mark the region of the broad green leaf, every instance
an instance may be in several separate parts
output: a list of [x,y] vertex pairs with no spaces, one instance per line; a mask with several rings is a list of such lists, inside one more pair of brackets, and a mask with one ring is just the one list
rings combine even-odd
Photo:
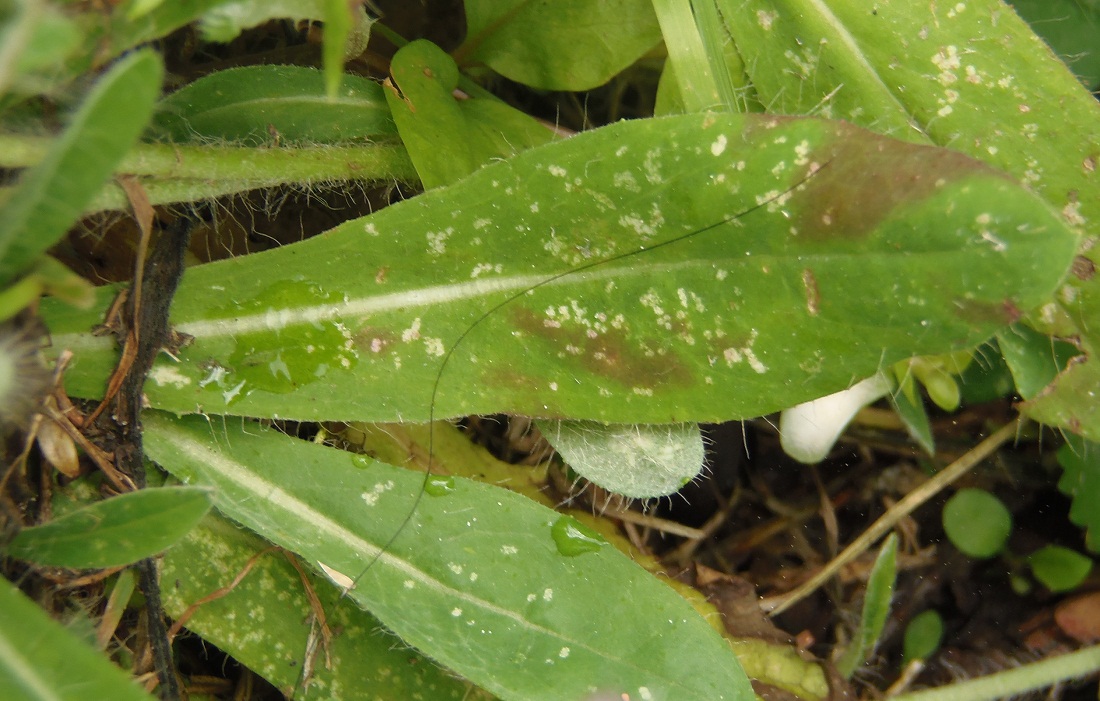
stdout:
[[[571,418],[623,423],[671,423],[757,416],[837,391],[903,358],[972,347],[1048,297],[1066,270],[1077,239],[1042,202],[982,165],[951,152],[888,140],[840,123],[731,114],[701,114],[619,123],[493,163],[454,185],[426,193],[293,246],[190,269],[175,298],[172,321],[195,339],[178,357],[157,360],[145,389],[151,405],[179,412],[207,412],[300,419],[403,421],[505,411],[545,418]],[[109,287],[101,292],[100,309],[82,315],[43,305],[55,348],[77,351],[65,383],[72,395],[98,397],[116,358],[112,340],[88,335],[115,291]]]
[[980,489],[966,488],[958,491],[946,502],[942,514],[942,522],[947,536],[955,547],[968,556],[976,558],[987,558],[995,556],[1002,551],[1012,530],[1012,516],[1001,500],[989,492]]
[[391,64],[392,79],[386,97],[403,141],[426,189],[453,183],[495,159],[510,157],[526,149],[549,141],[554,134],[533,118],[494,99],[473,97],[459,100],[453,95],[460,79],[458,69],[453,59],[434,44],[425,40],[417,40],[403,47],[396,53]]
[[1097,43],[1100,39],[1100,4],[1093,0],[1011,0],[1009,4],[1027,21],[1034,31],[1042,37],[1078,77],[1085,86],[1095,90],[1100,86],[1100,53],[1097,49]]
[[485,64],[497,72],[513,80],[539,89],[581,91],[600,86],[633,63],[660,41],[661,36],[650,0],[607,0],[599,3],[586,0],[560,0],[554,3],[534,2],[527,0],[466,0],[467,38],[454,55],[461,66]]
[[210,508],[213,495],[205,488],[149,488],[103,500],[68,513],[45,524],[23,529],[3,548],[8,556],[43,565],[73,568],[105,568],[127,565],[165,550],[190,530]]
[[812,0],[750,1],[724,13],[762,101],[773,110],[788,113],[810,113],[845,119],[894,136],[948,145],[1003,170],[1042,194],[1074,225],[1100,221],[1100,181],[1094,161],[1100,156],[1100,106],[1020,19],[999,0],[978,0],[946,6],[891,0],[876,3],[872,9],[859,2],[816,2]]
[[1053,592],[1063,592],[1071,590],[1081,585],[1093,567],[1093,560],[1073,550],[1058,545],[1047,545],[1031,554],[1028,559],[1028,563],[1035,577],[1045,586]]
[[282,140],[290,142],[328,143],[393,136],[396,132],[380,84],[354,76],[345,76],[339,98],[329,100],[325,95],[324,77],[320,71],[304,67],[265,65],[223,70],[199,79],[162,100],[153,121],[154,135],[179,142],[196,140],[223,139],[258,145],[272,142],[272,128]]
[[[185,626],[283,690],[294,690],[293,699],[342,699],[346,701],[405,701],[430,688],[432,699],[466,701],[488,697],[412,651],[371,616],[357,607],[323,576],[309,576],[309,583],[317,594],[333,636],[326,651],[303,581],[284,553],[276,550],[260,554],[269,544],[212,513],[162,558],[161,581],[173,584],[162,589],[164,607],[169,615],[177,618],[199,600],[228,586],[253,557],[257,558],[251,571],[224,597],[200,605]],[[250,621],[247,635],[242,634],[242,620]],[[304,667],[309,669],[308,683],[302,678]]]
[[897,574],[896,560],[898,537],[892,532],[880,549],[869,577],[859,626],[851,642],[837,661],[837,670],[846,678],[850,678],[873,650],[881,634],[887,620]]
[[286,18],[296,20],[325,19],[324,0],[234,0],[230,2],[214,3],[201,17],[200,26],[205,40],[217,42],[228,42],[235,38],[244,30],[274,19]]
[[562,554],[551,532],[561,515],[505,490],[458,478],[436,496],[419,497],[424,476],[355,455],[294,439],[256,425],[212,424],[199,417],[177,419],[150,411],[145,418],[147,454],[179,478],[217,488],[219,510],[275,543],[293,551],[341,585],[355,582],[348,595],[421,652],[504,699],[579,699],[598,691],[654,698],[752,699],[752,690],[726,642],[681,597],[610,546],[570,557]]
[[59,139],[53,144],[40,163],[25,173],[16,191],[4,203],[0,213],[4,226],[0,231],[0,284],[5,284],[59,240],[82,213],[85,206],[135,142],[151,116],[154,101],[158,95],[163,71],[159,57],[146,49],[133,54],[118,62],[94,87]]
[[97,651],[45,614],[39,606],[25,596],[9,581],[0,577],[0,685],[7,701],[85,701],[89,699],[109,699],[121,701],[151,701],[152,697],[144,693],[138,685]]
[[580,421],[554,421],[539,424],[540,431],[571,468],[586,479],[608,490],[628,497],[644,499],[672,494],[698,475],[704,464],[704,448],[698,424],[639,425],[609,425]]
[[1066,442],[1057,453],[1058,462],[1064,471],[1058,483],[1058,489],[1071,498],[1072,502],[1069,515],[1072,522],[1086,530],[1086,542],[1091,552],[1100,552],[1100,444],[1074,436],[1069,436]]
[[[1070,225],[1081,226],[1092,236],[1100,235],[1100,105],[1016,14],[1000,0],[974,0],[946,5],[888,0],[869,7],[863,3],[798,0],[736,2],[724,1],[725,16],[762,102],[774,110],[837,117],[903,138],[948,145],[1001,169],[1045,198]],[[1080,388],[1100,385],[1100,373],[1093,364],[1075,368],[1056,379],[1041,403],[1022,407],[1028,416],[1100,439],[1100,412]],[[1100,281],[1093,280],[1097,247],[1090,248],[1074,267],[1078,273],[1060,293],[1058,301],[1076,321],[1084,353],[1091,358],[1100,350],[1100,334],[1092,321],[1100,317]],[[1055,306],[1029,321],[1044,329]]]

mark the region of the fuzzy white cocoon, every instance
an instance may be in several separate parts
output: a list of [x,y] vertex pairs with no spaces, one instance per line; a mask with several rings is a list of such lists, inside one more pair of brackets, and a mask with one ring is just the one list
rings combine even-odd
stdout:
[[780,422],[781,445],[786,453],[796,460],[808,464],[818,463],[825,458],[844,429],[859,410],[884,396],[892,389],[885,376],[879,373],[847,389],[782,411]]

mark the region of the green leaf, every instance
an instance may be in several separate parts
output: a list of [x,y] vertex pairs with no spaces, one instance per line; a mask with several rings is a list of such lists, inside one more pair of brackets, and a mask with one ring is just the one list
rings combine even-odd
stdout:
[[43,565],[79,569],[123,566],[154,555],[171,546],[192,528],[210,508],[213,500],[209,490],[202,488],[149,488],[103,500],[76,510],[42,525],[23,529],[3,548],[8,556]]
[[1100,37],[1100,6],[1093,0],[1012,0],[1008,2],[1052,48],[1077,76],[1085,86],[1094,89],[1100,86],[1100,53],[1097,49],[1097,42]]
[[[325,651],[303,582],[282,551],[262,553],[267,543],[223,518],[211,513],[162,559],[161,581],[173,583],[162,590],[164,607],[170,616],[179,617],[201,598],[228,586],[252,558],[256,557],[252,570],[225,596],[199,606],[185,626],[283,690],[295,689],[293,699],[342,699],[346,701],[405,701],[430,688],[432,699],[462,701],[485,698],[469,685],[412,651],[374,619],[347,600],[325,577],[309,575],[309,584],[316,592],[330,628],[336,633]],[[242,635],[241,620],[249,620],[248,635]],[[310,668],[308,684],[302,680],[304,666]]]
[[1040,192],[1073,223],[1092,222],[1090,232],[1100,223],[1100,177],[1080,159],[1100,155],[1100,106],[1024,23],[999,0],[976,0],[946,8],[926,3],[888,3],[869,8],[862,3],[825,3],[803,0],[733,2],[724,1],[725,16],[762,102],[775,111],[791,114],[809,113],[849,120],[887,134],[950,146],[1003,170]]
[[540,431],[571,468],[586,479],[612,492],[633,498],[644,499],[672,494],[698,475],[703,466],[705,450],[698,424],[640,425],[610,425],[580,421],[553,421],[539,424]]
[[[841,118],[902,138],[948,145],[1003,170],[1044,197],[1070,225],[1083,227],[1094,238],[1100,230],[1100,105],[1023,21],[999,0],[977,0],[945,6],[934,3],[825,3],[808,0],[724,2],[721,7],[761,101],[774,111]],[[1100,371],[1093,362],[1076,366],[1057,378],[1041,401],[1021,407],[1028,416],[1100,440],[1100,404],[1088,398],[1086,388],[1100,387]],[[1100,283],[1094,276],[1098,249],[1093,247],[1079,257],[1074,276],[1053,302],[1031,321],[1047,326],[1062,306],[1075,319],[1083,351],[1091,359],[1100,349]]]
[[143,49],[118,62],[95,86],[60,138],[51,147],[42,162],[25,173],[17,189],[0,210],[0,219],[6,223],[0,231],[0,284],[6,284],[61,238],[82,213],[87,203],[111,174],[118,163],[136,141],[151,116],[154,101],[158,95],[163,71],[159,57],[151,51]]
[[460,478],[440,496],[419,497],[424,475],[374,462],[368,458],[293,439],[263,427],[232,422],[214,426],[200,417],[177,419],[150,411],[145,417],[145,447],[152,458],[181,479],[216,487],[218,509],[275,543],[291,550],[342,585],[355,581],[348,595],[412,646],[500,697],[530,700],[580,698],[595,691],[659,698],[753,699],[751,688],[726,642],[681,597],[610,546],[570,557],[561,555],[551,533],[559,514],[511,492]]
[[554,3],[534,2],[527,0],[466,0],[467,38],[454,55],[461,65],[485,64],[497,72],[513,80],[539,89],[579,91],[588,90],[603,84],[633,63],[660,41],[661,36],[650,0],[607,0],[600,2],[585,0],[560,0]]
[[935,445],[929,418],[923,401],[918,393],[913,397],[899,389],[888,394],[887,398],[905,427],[910,436],[917,444],[923,450],[930,456],[935,454]]
[[1027,560],[1036,579],[1053,592],[1065,592],[1076,588],[1083,582],[1093,568],[1093,560],[1073,550],[1058,545],[1047,545],[1031,554]]
[[1097,356],[1095,345],[1082,343],[1082,348],[1087,353],[1072,358],[1064,370],[1056,376],[1054,382],[1032,399],[1019,405],[1021,410],[1026,416],[1045,424],[1063,427],[1093,442],[1100,442],[1100,403],[1097,399],[1096,387],[1100,387],[1100,356]]
[[332,143],[354,140],[365,140],[394,135],[396,131],[380,85],[372,81],[354,76],[345,76],[341,92],[336,99],[326,99],[324,78],[321,72],[305,67],[264,65],[222,70],[200,79],[163,99],[153,122],[155,136],[179,142],[219,139],[238,141],[256,145],[269,143],[272,139],[270,128],[287,142]]
[[228,42],[235,38],[244,30],[264,23],[270,20],[284,18],[297,20],[325,19],[324,0],[233,0],[229,2],[211,3],[211,7],[204,12],[201,18],[200,26],[204,39],[215,42]]
[[919,614],[912,619],[907,626],[904,634],[903,655],[903,667],[913,660],[918,659],[926,659],[938,649],[942,641],[944,629],[943,620],[939,613],[932,608]]
[[492,160],[510,157],[533,146],[548,142],[553,136],[552,132],[533,118],[492,98],[471,98],[456,100],[454,93],[459,81],[459,72],[454,60],[434,44],[425,40],[418,40],[405,45],[395,55],[391,64],[392,77],[400,93],[390,87],[386,94],[396,124],[424,185],[428,189],[452,183],[473,172]]
[[[504,411],[539,417],[587,419],[611,423],[673,423],[757,416],[837,391],[900,359],[972,347],[1050,296],[1068,266],[1077,239],[1042,202],[982,165],[948,151],[889,140],[841,123],[732,114],[703,114],[623,122],[492,163],[465,179],[289,247],[189,269],[174,300],[172,323],[195,339],[175,360],[158,359],[145,389],[151,405],[183,413],[196,411],[302,419],[405,421]],[[65,381],[73,396],[98,397],[117,359],[110,339],[89,336],[115,291],[107,287],[93,312],[75,315],[44,304],[55,347],[78,353]]]
[[1012,530],[1012,518],[1010,512],[996,496],[983,490],[968,488],[959,490],[945,504],[942,514],[942,520],[945,531],[952,544],[966,555],[976,558],[991,558],[1002,551]]
[[1071,344],[1055,340],[1022,324],[1014,324],[997,333],[998,345],[1011,372],[1018,393],[1025,399],[1032,399],[1053,381],[1060,371],[1065,368],[1070,358],[1079,354]]
[[896,578],[897,535],[891,533],[881,547],[869,577],[859,627],[853,639],[837,662],[837,669],[844,678],[850,678],[873,650],[884,628],[888,615]]
[[1067,437],[1066,442],[1058,451],[1057,460],[1064,471],[1057,488],[1072,499],[1069,516],[1071,521],[1086,530],[1086,542],[1091,551],[1100,553],[1100,444],[1071,435]]
[[4,698],[10,701],[29,701],[107,699],[122,701],[150,701],[153,697],[146,694],[124,673],[104,658],[103,654],[89,646],[48,616],[6,579],[0,578],[0,688],[4,688]]
[[31,2],[23,0],[13,8],[9,2],[0,13],[0,45],[3,49],[3,55],[0,59],[0,96],[10,92],[18,94],[34,94],[48,90],[49,75],[56,73],[57,68],[80,44],[79,31],[74,22],[53,6],[44,2]]
[[823,701],[830,696],[829,684],[822,664],[806,659],[793,645],[769,643],[759,638],[746,638],[729,641],[743,667],[752,679],[760,683],[786,690],[800,701]]

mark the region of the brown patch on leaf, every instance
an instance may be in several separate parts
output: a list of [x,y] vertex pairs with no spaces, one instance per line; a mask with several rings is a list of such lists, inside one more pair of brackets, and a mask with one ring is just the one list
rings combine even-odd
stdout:
[[802,235],[815,239],[858,238],[870,233],[897,208],[929,197],[948,184],[976,174],[997,175],[996,171],[973,159],[949,150],[906,143],[867,133],[850,125],[839,123],[835,140],[813,151],[813,160],[822,165],[821,171],[807,180],[795,201],[799,204],[797,227]]
[[954,316],[974,326],[984,327],[992,323],[1000,325],[1007,325],[1018,321],[1023,314],[1013,299],[1007,298],[998,303],[975,300],[959,299],[954,300],[952,307],[954,311]]
[[533,336],[548,340],[553,347],[565,353],[568,347],[579,349],[575,359],[590,372],[615,381],[624,386],[651,388],[671,385],[686,386],[692,383],[692,374],[676,355],[658,355],[656,343],[650,355],[640,347],[641,341],[622,330],[610,328],[593,336],[589,334],[587,329],[576,327],[566,321],[570,328],[547,326],[543,317],[527,309],[518,309],[512,313],[517,327]]
[[1075,257],[1071,267],[1071,271],[1074,276],[1083,281],[1091,280],[1096,271],[1096,266],[1093,260],[1081,255]]

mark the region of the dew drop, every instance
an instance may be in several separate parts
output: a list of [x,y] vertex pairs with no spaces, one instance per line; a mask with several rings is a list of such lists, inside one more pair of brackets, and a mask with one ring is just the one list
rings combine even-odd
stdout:
[[608,542],[599,533],[569,516],[563,515],[557,519],[551,528],[551,535],[559,552],[563,555],[571,557],[598,550]]
[[373,462],[368,456],[359,454],[353,454],[351,457],[351,461],[353,466],[360,469],[366,469],[372,466]]
[[432,496],[444,496],[455,491],[456,487],[455,481],[453,476],[431,476],[427,481],[425,488],[425,492]]

